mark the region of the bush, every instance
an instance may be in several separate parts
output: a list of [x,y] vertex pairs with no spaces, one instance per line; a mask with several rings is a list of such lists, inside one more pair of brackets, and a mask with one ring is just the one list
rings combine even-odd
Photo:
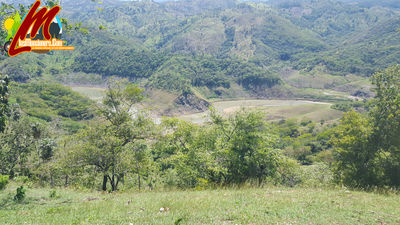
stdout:
[[296,160],[285,158],[281,163],[278,171],[278,175],[274,183],[292,187],[296,186],[311,187],[328,187],[334,185],[334,178],[333,173],[331,169],[327,164],[323,163],[319,163],[312,165],[304,166],[300,166]]
[[302,166],[300,170],[297,171],[297,176],[299,181],[300,179],[300,185],[307,187],[325,187],[332,186],[334,183],[334,179],[333,173],[331,169],[327,164],[323,163],[318,163],[313,165],[307,166]]
[[16,195],[14,197],[14,201],[19,203],[23,201],[25,198],[25,193],[26,191],[23,186],[19,186],[21,187],[18,187],[16,191]]
[[8,175],[0,175],[0,190],[6,189],[5,188],[8,183],[9,177]]
[[29,178],[26,176],[17,176],[19,177],[15,177],[13,180],[16,182],[20,183],[24,183],[24,184],[29,181]]
[[60,197],[58,196],[56,190],[51,190],[49,194],[49,198],[52,199],[56,199]]
[[297,161],[286,157],[281,158],[280,166],[278,168],[278,173],[274,181],[275,184],[279,184],[292,187],[296,186],[297,184],[301,182],[297,175],[297,171],[299,170],[300,166]]

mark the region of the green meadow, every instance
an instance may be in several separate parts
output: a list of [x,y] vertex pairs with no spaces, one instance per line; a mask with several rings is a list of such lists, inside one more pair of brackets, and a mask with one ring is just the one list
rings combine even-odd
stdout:
[[[12,199],[17,185],[15,183],[9,185],[5,191],[0,192],[0,224],[161,224],[400,224],[399,195],[394,193],[370,193],[339,188],[301,188],[275,187],[253,188],[246,187],[238,188],[229,188],[214,190],[188,190],[184,191],[174,190],[152,191],[137,192],[133,191],[110,193],[87,191],[81,191],[69,189],[27,188],[26,199],[21,203],[15,203]],[[52,191],[54,196],[49,197]]]

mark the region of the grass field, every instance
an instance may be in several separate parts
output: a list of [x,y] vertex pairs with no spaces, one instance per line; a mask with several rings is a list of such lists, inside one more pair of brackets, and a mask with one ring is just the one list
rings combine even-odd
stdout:
[[75,191],[67,189],[57,189],[58,198],[50,199],[49,194],[52,189],[28,189],[25,202],[17,204],[12,200],[17,184],[12,184],[5,190],[0,192],[0,224],[159,224],[400,224],[400,195],[392,194],[381,194],[352,191],[341,189],[314,189],[275,187],[255,189],[250,188],[222,190],[186,191],[143,192],[142,193],[132,192],[109,194],[94,192]]
[[102,99],[105,95],[105,90],[104,88],[90,87],[73,86],[72,89],[72,90],[77,92],[84,96],[85,96],[95,101],[101,101]]
[[[292,118],[296,119],[300,121],[305,118],[318,122],[322,120],[327,121],[335,120],[341,117],[342,112],[332,109],[330,103],[318,102],[299,100],[238,100],[236,101],[221,101],[212,103],[216,110],[224,115],[228,115],[237,111],[243,108],[247,108],[258,109],[266,113],[268,120],[278,120]],[[197,123],[202,123],[207,120],[208,111],[202,113],[190,114],[179,116],[180,119]]]
[[315,71],[308,74],[302,73],[298,71],[292,71],[282,78],[290,85],[297,88],[302,88],[325,89],[332,89],[339,86],[351,83],[360,84],[355,87],[361,88],[365,81],[369,84],[368,79],[361,77],[353,75],[339,76],[335,76],[327,73],[323,71]]

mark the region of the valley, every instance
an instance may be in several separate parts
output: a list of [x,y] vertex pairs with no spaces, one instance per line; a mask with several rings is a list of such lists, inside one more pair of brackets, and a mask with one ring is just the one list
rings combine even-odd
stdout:
[[[274,121],[289,119],[293,119],[300,121],[310,119],[316,122],[325,121],[331,121],[339,119],[342,115],[342,112],[332,109],[331,110],[332,103],[297,100],[259,100],[245,99],[247,100],[225,101],[220,101],[212,102],[212,106],[220,113],[227,116],[233,114],[242,109],[257,109],[266,114],[267,120]],[[207,121],[207,116],[209,112],[181,115],[178,118],[195,123],[201,124]]]
[[[266,114],[267,120],[276,121],[287,119],[294,119],[298,121],[310,119],[316,122],[326,121],[327,122],[337,120],[342,116],[342,112],[331,108],[334,103],[305,100],[275,99],[261,100],[263,99],[240,99],[238,100],[210,100],[211,106],[214,108],[220,113],[227,116],[233,114],[242,109],[255,109],[260,110]],[[71,86],[72,90],[77,92],[95,101],[101,101],[104,96],[105,89],[93,87]],[[174,115],[179,118],[191,122],[199,124],[204,124],[210,111],[207,111],[196,113],[185,112],[183,111]],[[343,96],[345,93],[336,92],[332,93],[326,93],[326,95],[330,95]],[[165,99],[158,99],[159,102],[154,103],[154,98],[152,102],[160,109],[161,101],[167,100]],[[153,116],[158,120],[161,118],[155,115]],[[150,111],[152,109],[147,107]]]

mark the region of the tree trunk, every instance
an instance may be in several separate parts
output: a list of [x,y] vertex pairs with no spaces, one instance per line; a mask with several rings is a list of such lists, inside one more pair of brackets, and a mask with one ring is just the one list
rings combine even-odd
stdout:
[[138,167],[137,169],[138,177],[138,181],[139,191],[141,191],[141,180],[140,171]]
[[68,181],[69,177],[67,174],[65,177],[65,182],[64,186],[67,187],[68,187]]
[[125,184],[125,173],[121,173],[119,177],[119,182],[120,180],[123,185]]
[[258,176],[258,181],[259,179],[258,184],[259,182],[259,187],[262,187],[263,185],[263,177],[265,170],[265,168],[262,164],[260,167],[260,172]]
[[115,175],[112,175],[112,182],[111,180],[112,192],[116,191],[115,190]]
[[258,186],[261,187],[263,183],[262,175],[261,174],[258,178]]
[[43,180],[42,175],[39,175],[39,182],[40,186],[43,186]]
[[121,179],[121,177],[117,175],[117,177],[115,185],[115,190],[119,189],[118,188],[119,183]]
[[117,180],[115,174],[113,174],[112,177],[108,176],[108,178],[109,178],[112,190],[112,192],[117,191],[118,187],[118,177]]
[[52,189],[54,186],[54,181],[52,173],[50,176],[51,184]]
[[103,178],[103,182],[102,189],[103,191],[107,191],[107,182],[108,180],[107,175],[104,175]]

